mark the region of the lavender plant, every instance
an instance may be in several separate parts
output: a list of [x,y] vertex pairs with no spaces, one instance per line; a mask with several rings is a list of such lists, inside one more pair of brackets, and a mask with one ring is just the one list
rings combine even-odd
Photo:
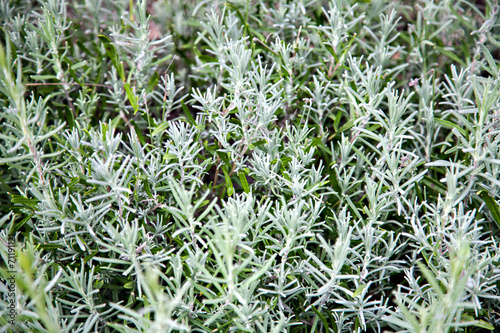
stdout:
[[499,123],[500,111],[500,29],[498,1],[296,1],[124,1],[0,1],[0,108],[0,251],[4,264],[0,269],[2,332],[480,332],[500,330],[500,149]]

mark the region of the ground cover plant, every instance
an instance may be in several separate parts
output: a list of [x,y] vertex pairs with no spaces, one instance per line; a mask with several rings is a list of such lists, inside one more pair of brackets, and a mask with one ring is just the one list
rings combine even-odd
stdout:
[[224,1],[0,0],[0,178],[1,328],[7,332],[481,332],[500,330],[500,66],[500,18],[498,1],[387,1],[252,0]]

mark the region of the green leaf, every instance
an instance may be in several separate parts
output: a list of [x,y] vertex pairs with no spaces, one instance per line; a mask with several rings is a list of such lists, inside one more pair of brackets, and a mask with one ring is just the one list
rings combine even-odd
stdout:
[[230,160],[227,153],[221,151],[217,151],[216,153],[224,163],[226,166],[230,166],[231,165]]
[[475,30],[471,23],[461,15],[454,9],[454,3],[450,2],[449,4],[449,8],[450,10],[461,23],[466,26],[472,31]]
[[155,129],[151,134],[153,136],[154,136],[160,133],[164,132],[164,130],[168,127],[169,123],[170,122],[166,121],[158,125]]
[[372,166],[372,165],[369,158],[360,150],[354,146],[352,146],[352,148],[356,153],[359,157],[360,157],[365,161],[367,165]]
[[149,198],[153,198],[153,197],[152,193],[150,189],[149,182],[148,180],[147,180],[143,182],[144,188],[145,191]]
[[467,132],[463,128],[452,122],[447,120],[436,118],[435,119],[436,123],[440,124],[440,125],[450,129],[456,128],[463,136],[467,136]]
[[186,115],[188,119],[189,123],[196,127],[196,122],[191,113],[185,104],[183,100],[182,99],[181,104],[182,108]]
[[131,281],[126,283],[122,286],[126,289],[131,289],[135,286],[134,285],[133,281]]
[[130,122],[134,128],[137,136],[142,145],[145,145],[146,143],[146,142],[141,132],[141,130],[135,121],[131,119]]
[[229,176],[228,172],[227,172],[225,167],[222,168],[225,178],[225,179],[227,190],[228,195],[231,196],[234,192],[234,190],[232,182]]
[[[282,157],[278,160],[280,161],[282,166],[284,167],[285,166],[290,162],[292,161],[292,158],[287,156],[286,157]],[[278,162],[272,163],[271,161],[271,164],[274,164]]]
[[339,128],[338,132],[340,133],[348,130],[354,126],[355,120],[350,120],[341,127]]
[[341,127],[334,133],[329,137],[328,136],[328,141],[332,140],[335,136],[343,132],[348,130],[353,127],[355,122],[354,120],[350,120]]
[[151,67],[157,67],[161,64],[165,62],[171,58],[172,56],[172,54],[170,54],[157,60],[150,63],[152,64],[148,65]]
[[218,60],[216,58],[206,55],[202,55],[202,54],[197,57],[202,61],[206,63],[218,63]]
[[479,194],[484,201],[490,212],[494,220],[500,228],[500,208],[498,203],[489,195],[487,190],[482,190],[477,193]]
[[66,57],[64,57],[63,60],[63,64],[67,67],[68,71],[68,72],[73,79],[77,82],[80,87],[84,88],[84,85],[81,83],[76,74],[74,71],[74,69],[79,68],[85,66],[85,61],[82,61],[78,63],[75,65]]
[[418,182],[414,182],[414,188],[416,191],[417,196],[420,201],[420,202],[424,202],[424,198],[420,189],[419,184]]
[[338,57],[334,50],[332,46],[325,43],[324,45],[327,50],[334,58],[336,63],[338,63]]
[[355,291],[352,296],[354,298],[360,295],[361,295],[362,291],[365,289],[366,285],[367,284],[362,284],[364,285],[359,286]]
[[30,29],[31,30],[35,31],[48,45],[51,45],[52,41],[47,37],[47,35],[38,28],[33,25],[32,23],[28,22],[27,21],[27,25]]
[[13,228],[9,231],[9,235],[13,235],[14,234],[19,230],[32,218],[34,214],[29,214],[31,215],[26,216],[23,220],[18,223],[15,224]]
[[442,195],[446,195],[446,193],[447,187],[443,184],[437,180],[428,176],[424,176],[423,180],[422,178],[422,183],[427,186],[431,188]]
[[136,114],[138,110],[138,99],[133,92],[131,88],[129,83],[125,82],[124,81],[124,86],[128,99],[134,110],[134,114]]
[[164,161],[176,159],[177,157],[177,155],[170,153],[166,153],[163,158]]
[[67,187],[70,189],[72,189],[78,182],[79,184],[80,178],[78,177],[73,177],[70,182],[70,183],[67,184]]
[[422,262],[418,261],[417,264],[420,270],[433,289],[433,290],[437,295],[439,297],[444,297],[444,293],[438,281],[435,277],[431,270],[428,269]]
[[474,325],[474,326],[489,330],[495,330],[495,327],[485,321],[481,320],[478,320]]
[[335,170],[330,167],[329,169],[328,167],[329,179],[330,185],[337,194],[340,195],[342,194],[341,191],[338,181],[338,176],[336,170]]
[[95,281],[94,284],[95,289],[101,289],[104,283],[104,281],[100,280],[99,281]]
[[261,145],[269,143],[266,141],[268,140],[262,139],[260,140],[259,140],[249,145],[249,149],[252,150],[253,150],[257,147]]
[[53,80],[51,79],[57,80],[57,76],[53,75],[30,75],[30,77],[31,79],[36,81],[37,80]]
[[57,244],[53,244],[49,243],[47,244],[39,244],[36,246],[36,250],[42,249],[45,250],[52,250],[62,248],[62,245]]
[[314,147],[318,146],[320,144],[323,137],[322,135],[321,137],[317,137],[312,140],[305,150],[305,153],[307,153]]
[[97,55],[96,52],[92,52],[84,45],[82,41],[78,40],[76,43],[80,49],[81,50],[88,55],[92,57],[98,57],[100,56],[99,52]]
[[35,207],[37,203],[38,205],[39,200],[37,199],[26,198],[26,197],[19,195],[12,195],[11,203],[17,203],[26,205]]
[[154,91],[155,88],[158,84],[159,79],[159,75],[158,72],[155,71],[151,77],[145,90],[146,93],[150,93]]
[[97,36],[104,46],[106,51],[106,53],[111,60],[112,63],[118,72],[122,81],[125,82],[125,75],[124,71],[123,64],[119,63],[118,56],[118,55],[114,46],[108,36],[102,35]]
[[338,126],[339,126],[342,115],[342,112],[340,111],[339,110],[334,118],[334,128],[335,132],[338,132]]
[[320,319],[322,322],[324,326],[324,329],[328,330],[327,332],[329,332],[329,327],[328,323],[324,316],[313,306],[315,305],[311,305],[312,308],[315,313]]
[[87,263],[91,259],[98,253],[100,252],[97,250],[94,251],[89,255],[85,257],[84,258],[84,263]]
[[332,314],[331,311],[326,311],[326,313],[328,316],[330,321],[330,325],[329,327],[332,332],[333,330],[333,333],[337,333],[339,332],[337,327],[336,320]]
[[242,14],[238,8],[234,5],[230,3],[224,3],[224,5],[230,8],[235,11],[240,20],[241,24],[243,24],[245,30],[247,35],[251,38],[248,39],[252,40],[253,38],[252,34],[251,34],[248,22],[248,19],[244,18]]
[[464,313],[461,317],[461,322],[464,323],[471,325],[489,330],[493,330],[496,328],[490,324],[483,320],[477,320],[473,317],[469,315],[465,314]]
[[452,52],[444,48],[434,44],[434,48],[440,53],[448,57],[458,63],[465,68],[467,66],[465,63],[465,62]]
[[69,128],[71,129],[75,126],[74,119],[73,111],[67,106],[65,106],[65,114],[67,123]]
[[245,174],[242,172],[238,172],[238,176],[241,182],[242,187],[246,194],[247,192],[247,195],[250,191],[249,185],[246,178]]

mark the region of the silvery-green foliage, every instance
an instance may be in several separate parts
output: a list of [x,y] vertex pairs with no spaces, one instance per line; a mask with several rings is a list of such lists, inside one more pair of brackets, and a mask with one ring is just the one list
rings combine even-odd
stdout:
[[[15,242],[16,295],[9,297],[6,266],[0,270],[2,328],[15,332],[475,332],[500,328],[499,286],[500,170],[499,140],[500,74],[498,63],[499,7],[495,1],[302,1],[193,1],[117,2],[109,0],[13,2],[0,1],[1,41],[0,54],[0,212],[0,254],[6,264]],[[5,321],[8,306],[14,299],[16,322]]]

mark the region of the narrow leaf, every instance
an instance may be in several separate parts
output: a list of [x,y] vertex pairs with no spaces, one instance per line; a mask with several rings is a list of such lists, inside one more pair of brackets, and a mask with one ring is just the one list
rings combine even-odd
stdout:
[[196,122],[191,113],[185,104],[184,101],[181,101],[181,104],[182,108],[186,115],[188,119],[189,123],[196,127]]
[[134,115],[138,110],[138,102],[137,98],[134,94],[131,88],[129,83],[125,82],[124,85],[124,89],[125,87],[126,94],[130,103],[134,109]]
[[234,191],[233,185],[229,176],[228,172],[227,172],[225,167],[222,168],[222,169],[224,173],[226,183],[227,191],[228,195],[231,197]]
[[317,146],[321,143],[322,137],[321,135],[321,137],[317,137],[312,140],[305,150],[306,153],[308,153],[312,148]]
[[164,130],[168,127],[169,123],[170,122],[166,121],[158,125],[152,133],[151,135],[154,136],[160,133],[164,132]]
[[145,90],[147,92],[145,93],[150,93],[154,91],[154,90],[158,84],[159,79],[159,75],[158,72],[154,72],[148,83],[148,84]]
[[324,326],[324,329],[328,331],[325,332],[329,332],[329,326],[327,321],[323,315],[313,306],[315,305],[311,305],[312,308],[315,313],[320,319],[322,322]]
[[242,172],[238,172],[238,176],[241,182],[242,187],[246,194],[247,192],[247,195],[250,191],[249,185],[246,178],[245,174]]
[[494,220],[500,228],[500,207],[498,203],[490,196],[486,190],[482,190],[477,193],[479,194],[484,201],[490,212]]
[[442,126],[451,129],[455,128],[456,129],[464,136],[468,135],[467,134],[467,133],[463,128],[452,122],[447,120],[436,118],[435,117],[435,121]]
[[31,215],[26,216],[23,220],[18,223],[10,230],[9,235],[13,235],[19,230],[32,218],[34,214],[29,214]]
[[106,53],[111,60],[112,63],[118,72],[122,81],[124,82],[125,80],[125,75],[122,64],[119,63],[118,59],[118,55],[114,46],[108,36],[102,35],[97,36],[104,46],[106,51]]
[[456,55],[452,52],[444,48],[437,45],[434,45],[434,48],[440,53],[448,57],[454,61],[458,63],[465,68],[467,66],[462,59],[461,59]]

